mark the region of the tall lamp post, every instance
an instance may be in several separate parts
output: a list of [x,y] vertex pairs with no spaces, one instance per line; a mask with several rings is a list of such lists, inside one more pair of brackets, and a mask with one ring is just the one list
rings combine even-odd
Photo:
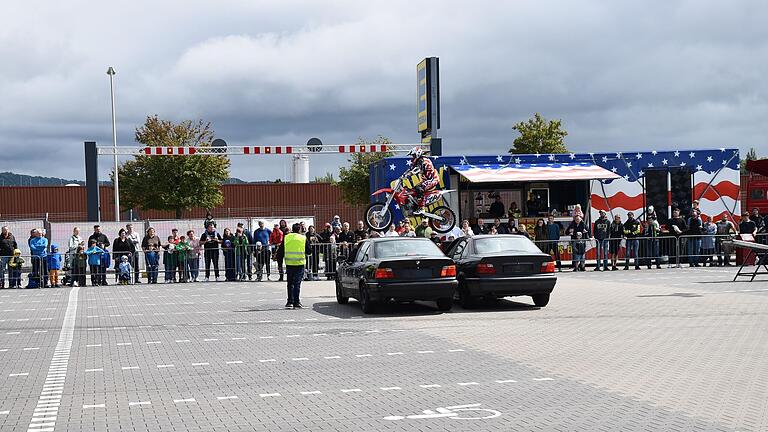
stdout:
[[115,208],[115,221],[119,223],[120,219],[119,188],[118,175],[117,145],[116,126],[115,105],[114,94],[113,77],[116,73],[111,65],[106,72],[109,76],[110,84],[111,108],[112,120],[112,124],[113,146],[115,151],[114,158],[114,175],[113,182],[114,186]]

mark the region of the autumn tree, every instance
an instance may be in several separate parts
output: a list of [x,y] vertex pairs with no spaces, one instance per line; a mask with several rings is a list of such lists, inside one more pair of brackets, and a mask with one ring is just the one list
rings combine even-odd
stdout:
[[[364,205],[370,203],[370,174],[369,169],[370,165],[394,154],[390,152],[371,153],[365,152],[353,153],[348,160],[349,167],[340,167],[338,185],[342,191],[342,199],[346,202],[353,205]],[[362,138],[358,139],[357,145],[383,145],[392,144],[390,139],[380,135],[372,141],[366,141]]]
[[[225,156],[205,155],[171,156],[156,156],[138,155],[134,159],[119,166],[121,202],[126,208],[133,208],[174,211],[176,218],[181,218],[183,211],[195,208],[213,208],[222,204],[224,199],[220,187],[229,177],[230,160]],[[154,116],[148,116],[144,124],[135,130],[135,141],[146,146],[175,147],[210,147],[214,134],[210,124],[202,121],[185,120],[177,123]]]
[[568,153],[568,151],[564,143],[564,138],[569,134],[562,129],[561,120],[547,120],[538,113],[535,113],[533,117],[524,122],[520,122],[514,125],[513,129],[521,134],[513,141],[513,146],[509,151],[510,153],[523,154]]

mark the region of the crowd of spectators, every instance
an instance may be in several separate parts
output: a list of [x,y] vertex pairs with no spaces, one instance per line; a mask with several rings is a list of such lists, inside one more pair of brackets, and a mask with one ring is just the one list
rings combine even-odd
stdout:
[[[21,288],[22,268],[30,268],[28,287],[86,286],[88,273],[93,286],[110,285],[108,273],[115,275],[112,283],[170,283],[209,281],[269,280],[274,273],[283,281],[285,276],[283,240],[289,229],[287,221],[281,220],[270,228],[261,220],[253,233],[241,222],[233,229],[226,227],[220,230],[215,219],[208,212],[199,235],[194,229],[181,233],[175,227],[163,240],[151,226],[141,235],[129,222],[112,241],[94,224],[92,233],[86,239],[75,226],[64,248],[49,243],[42,228],[32,228],[27,242],[30,251],[29,262],[21,255],[16,238],[5,225],[0,232],[0,287]],[[552,216],[537,219],[534,227],[527,227],[511,216],[505,224],[498,217],[488,226],[471,225],[467,219],[447,234],[441,235],[433,231],[426,219],[414,226],[408,218],[392,225],[384,232],[371,231],[359,220],[354,229],[337,215],[318,232],[313,226],[298,225],[315,252],[307,256],[306,280],[318,280],[323,272],[329,280],[334,276],[337,259],[345,256],[355,242],[371,237],[424,237],[444,247],[458,237],[485,234],[504,234],[525,236],[535,242],[543,252],[552,255],[560,272],[562,268],[560,244],[570,244],[573,271],[584,271],[588,240],[596,250],[596,271],[618,270],[622,241],[624,245],[624,269],[628,271],[631,263],[637,270],[642,265],[661,267],[661,254],[681,254],[690,266],[729,266],[732,249],[722,241],[736,234],[750,234],[763,242],[768,241],[768,215],[761,216],[758,209],[743,214],[737,226],[724,215],[717,221],[702,215],[695,201],[686,218],[677,207],[665,227],[660,225],[653,207],[648,208],[642,221],[629,211],[624,219],[616,213],[611,221],[603,210],[590,227],[578,205],[566,227]],[[677,238],[678,250],[671,250],[659,240]]]

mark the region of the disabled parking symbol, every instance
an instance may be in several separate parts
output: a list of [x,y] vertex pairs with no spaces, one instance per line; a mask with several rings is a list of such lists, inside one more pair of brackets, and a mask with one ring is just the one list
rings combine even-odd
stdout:
[[397,415],[387,416],[382,419],[392,421],[422,419],[434,419],[443,418],[457,420],[482,420],[495,418],[501,416],[501,412],[492,409],[484,408],[480,408],[481,404],[478,403],[474,404],[469,404],[435,408],[434,410],[425,410],[420,414],[401,416]]

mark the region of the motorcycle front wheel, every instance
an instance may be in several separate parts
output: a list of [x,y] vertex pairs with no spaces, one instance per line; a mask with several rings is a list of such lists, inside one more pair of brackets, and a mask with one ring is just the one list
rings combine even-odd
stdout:
[[370,229],[381,232],[385,231],[389,228],[393,221],[393,216],[391,211],[389,208],[385,208],[385,203],[381,202],[375,202],[367,207],[365,214],[365,223]]
[[430,225],[435,232],[442,234],[450,232],[456,224],[456,217],[454,212],[449,208],[445,206],[438,206],[431,213],[438,215],[439,219],[430,218]]

